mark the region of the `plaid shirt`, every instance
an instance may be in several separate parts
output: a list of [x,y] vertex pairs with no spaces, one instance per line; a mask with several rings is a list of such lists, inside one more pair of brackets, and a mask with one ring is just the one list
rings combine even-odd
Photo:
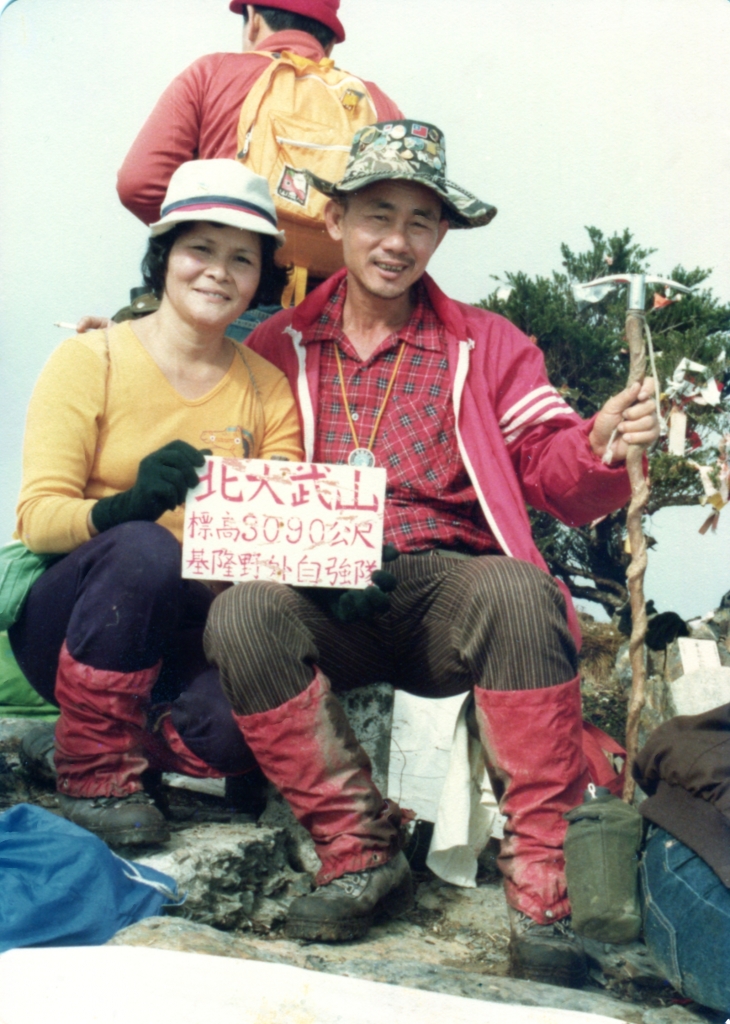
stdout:
[[405,352],[373,446],[376,464],[387,468],[387,481],[384,538],[403,553],[439,547],[482,552],[499,550],[488,527],[458,450],[443,330],[421,283],[416,286],[416,306],[406,326],[388,336],[364,363],[341,329],[347,283],[344,279],[304,338],[305,343],[321,343],[319,417],[314,457],[316,462],[344,464],[355,446],[344,406],[333,342],[341,349],[345,389],[358,437],[358,447],[366,447],[394,368],[400,343],[405,341]]

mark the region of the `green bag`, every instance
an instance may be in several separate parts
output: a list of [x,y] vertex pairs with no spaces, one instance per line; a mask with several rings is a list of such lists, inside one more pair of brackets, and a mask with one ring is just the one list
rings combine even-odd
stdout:
[[56,720],[60,710],[55,706],[46,702],[31,686],[23,674],[14,657],[7,634],[4,630],[0,635],[0,718],[12,717],[38,718]]
[[26,717],[57,718],[59,709],[44,700],[28,683],[14,657],[6,631],[18,618],[31,587],[49,566],[60,559],[63,555],[39,555],[32,553],[21,541],[14,541],[0,547],[0,717]]
[[7,630],[18,618],[31,587],[47,568],[64,556],[49,554],[34,554],[20,541],[13,541],[0,548],[0,630]]

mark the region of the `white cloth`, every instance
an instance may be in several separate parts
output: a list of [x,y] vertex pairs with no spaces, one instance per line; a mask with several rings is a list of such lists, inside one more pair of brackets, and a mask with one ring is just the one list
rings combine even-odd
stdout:
[[38,1024],[45,1021],[61,1024],[154,1024],[164,1021],[186,1024],[366,1024],[376,1020],[406,1024],[445,1022],[459,1024],[612,1024],[607,1017],[557,1009],[499,1004],[322,973],[291,966],[157,949],[117,946],[16,949],[0,955],[0,1024]]
[[491,837],[502,839],[505,819],[501,814],[485,767],[481,743],[469,734],[466,715],[470,693],[464,700],[456,720],[448,767],[438,807],[433,835],[427,859],[427,866],[442,879],[456,885],[467,887],[476,887],[477,859]]
[[431,822],[436,820],[440,795],[448,769],[455,723],[464,698],[463,694],[437,699],[418,697],[396,689],[395,694],[392,726],[387,795],[401,806],[412,809],[418,819]]

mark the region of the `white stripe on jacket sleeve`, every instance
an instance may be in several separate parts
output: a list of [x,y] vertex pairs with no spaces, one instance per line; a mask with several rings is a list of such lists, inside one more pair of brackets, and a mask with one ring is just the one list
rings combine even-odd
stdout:
[[516,439],[527,427],[541,423],[557,415],[570,415],[574,414],[570,406],[564,401],[555,388],[549,385],[544,385],[530,392],[508,410],[500,421],[500,427],[507,445]]
[[547,410],[543,413],[532,418],[521,426],[516,429],[510,434],[504,437],[505,445],[508,446],[522,434],[527,429],[531,426],[537,425],[545,422],[553,417],[573,412],[567,404],[563,403],[562,407],[554,407]]

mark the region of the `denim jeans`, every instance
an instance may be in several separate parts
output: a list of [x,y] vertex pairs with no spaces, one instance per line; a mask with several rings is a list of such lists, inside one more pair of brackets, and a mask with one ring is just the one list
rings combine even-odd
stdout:
[[730,1015],[730,891],[713,871],[698,855],[661,828],[651,827],[640,868],[645,942],[657,965],[674,987],[686,997]]

